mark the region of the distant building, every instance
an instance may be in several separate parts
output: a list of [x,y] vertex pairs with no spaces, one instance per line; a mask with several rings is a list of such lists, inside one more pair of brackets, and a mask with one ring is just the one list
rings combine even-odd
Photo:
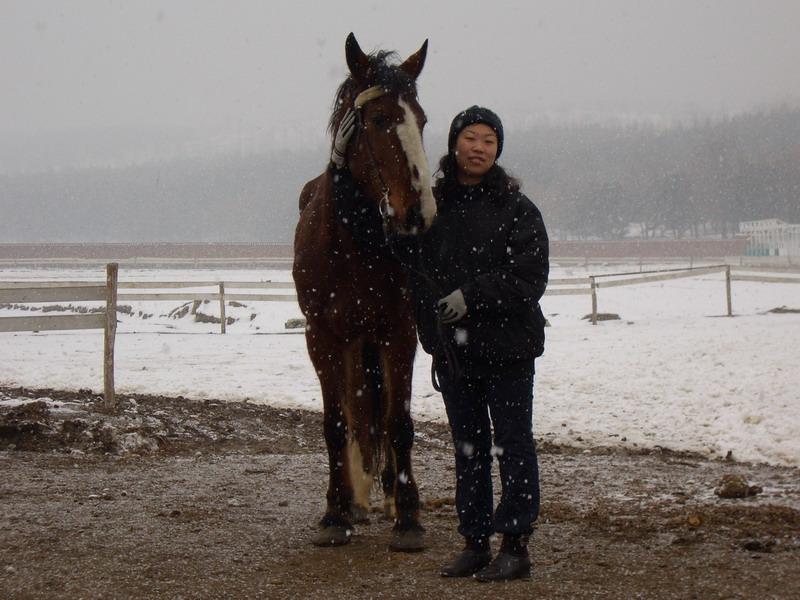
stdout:
[[777,219],[766,219],[755,221],[743,222],[739,224],[739,230],[741,234],[746,235],[751,239],[745,252],[746,256],[787,256],[800,257],[800,224],[789,224]]

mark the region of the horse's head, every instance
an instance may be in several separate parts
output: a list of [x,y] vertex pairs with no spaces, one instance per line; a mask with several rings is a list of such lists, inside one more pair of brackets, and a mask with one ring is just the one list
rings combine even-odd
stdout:
[[412,234],[431,225],[436,212],[435,203],[431,189],[430,172],[423,146],[422,135],[426,117],[417,100],[416,80],[423,67],[427,51],[427,40],[420,49],[401,64],[392,61],[395,53],[379,51],[369,56],[363,53],[352,33],[347,38],[345,49],[350,75],[340,88],[336,100],[336,109],[331,119],[331,131],[335,130],[347,109],[355,108],[359,128],[348,146],[348,164],[355,180],[361,185],[367,196],[379,202],[385,225],[395,233]]

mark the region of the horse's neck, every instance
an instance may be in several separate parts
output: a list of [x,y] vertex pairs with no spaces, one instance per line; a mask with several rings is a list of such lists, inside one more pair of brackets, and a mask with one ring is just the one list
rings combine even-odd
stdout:
[[327,246],[333,251],[351,252],[354,248],[354,241],[341,224],[338,216],[333,198],[333,178],[331,172],[327,170],[315,179],[308,183],[306,187],[314,187],[310,190],[308,202],[313,215],[313,219],[316,223],[316,228],[318,236],[317,241],[320,245]]

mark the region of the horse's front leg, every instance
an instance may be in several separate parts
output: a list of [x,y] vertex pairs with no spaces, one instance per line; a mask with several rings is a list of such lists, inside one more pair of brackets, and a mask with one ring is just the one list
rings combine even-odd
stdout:
[[323,401],[324,405],[323,420],[324,435],[328,454],[329,472],[329,481],[326,496],[326,511],[319,524],[319,529],[311,539],[314,544],[320,546],[336,546],[348,543],[353,530],[350,513],[353,492],[348,471],[349,465],[346,455],[347,441],[347,425],[337,393],[323,393]]
[[401,334],[396,336],[385,348],[383,359],[387,382],[387,400],[386,429],[388,445],[388,457],[390,464],[384,474],[384,493],[393,496],[395,513],[395,523],[389,548],[394,551],[413,552],[424,549],[424,529],[420,523],[420,502],[418,488],[413,475],[411,459],[414,431],[410,409],[413,362],[416,346],[416,337],[412,328],[410,336]]
[[326,497],[327,502],[326,511],[319,524],[319,528],[312,538],[312,543],[319,546],[336,546],[348,543],[353,530],[350,514],[353,491],[350,480],[347,456],[348,423],[343,404],[344,392],[343,378],[340,376],[343,368],[343,355],[333,336],[325,334],[322,327],[316,326],[309,329],[306,334],[309,353],[320,382],[323,401],[323,426],[329,465],[329,481]]

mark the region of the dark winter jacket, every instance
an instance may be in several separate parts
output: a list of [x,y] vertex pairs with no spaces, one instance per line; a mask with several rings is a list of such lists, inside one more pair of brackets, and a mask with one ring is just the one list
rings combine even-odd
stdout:
[[[397,236],[391,240],[392,250],[408,268],[412,280],[419,337],[424,349],[435,356],[452,347],[463,373],[480,376],[524,376],[532,373],[533,359],[543,353],[545,320],[538,303],[547,285],[549,269],[549,245],[546,230],[540,212],[530,200],[520,192],[504,197],[479,186],[458,186],[445,198],[437,198],[437,216],[431,228],[419,237]],[[383,251],[387,248],[380,216],[375,206],[363,197],[345,169],[334,178],[334,196],[339,216],[344,226],[361,244]],[[467,315],[451,325],[441,325],[438,320],[436,301],[460,288],[466,300]]]

